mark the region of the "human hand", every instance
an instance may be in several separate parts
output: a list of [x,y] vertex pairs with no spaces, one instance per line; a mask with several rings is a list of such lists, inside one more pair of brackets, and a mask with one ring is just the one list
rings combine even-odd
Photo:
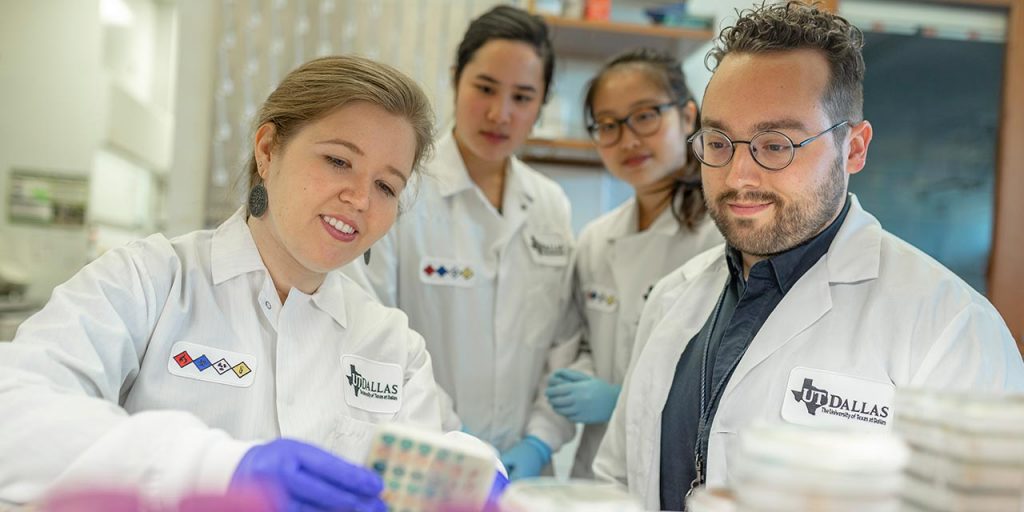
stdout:
[[555,371],[549,379],[545,395],[555,411],[573,422],[577,422],[586,424],[605,423],[609,420],[616,404],[618,396],[621,390],[621,386],[611,384],[604,380],[572,369],[564,368]]
[[502,463],[508,471],[508,480],[513,481],[523,478],[539,476],[543,468],[551,460],[551,450],[548,445],[535,436],[527,436],[518,443],[501,454],[500,458]]
[[270,486],[276,494],[279,510],[291,512],[342,510],[384,512],[388,508],[379,496],[384,484],[378,476],[368,469],[350,463],[324,450],[304,442],[288,439],[279,439],[251,448],[243,457],[236,469],[230,487]]
[[501,496],[505,489],[509,484],[509,478],[505,476],[501,471],[495,471],[495,478],[485,504],[483,512],[500,512],[499,501]]

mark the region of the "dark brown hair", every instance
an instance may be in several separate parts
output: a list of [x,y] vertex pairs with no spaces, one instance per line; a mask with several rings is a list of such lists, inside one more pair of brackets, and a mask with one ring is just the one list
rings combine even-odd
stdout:
[[[584,122],[586,126],[594,122],[593,101],[596,90],[602,79],[612,70],[627,66],[635,66],[637,70],[645,73],[651,81],[657,84],[681,110],[687,103],[694,102],[693,95],[687,86],[680,62],[667,53],[649,48],[638,48],[621,53],[611,58],[586,85],[584,104]],[[670,207],[673,215],[680,224],[693,230],[705,215],[707,211],[700,176],[700,163],[689,144],[684,139],[677,143],[687,145],[687,161],[680,176],[672,183]],[[694,120],[694,131],[701,129],[699,110]]]
[[[842,121],[859,122],[863,116],[863,82],[865,67],[862,52],[864,41],[862,32],[842,17],[801,2],[791,1],[785,4],[763,4],[759,7],[738,11],[739,18],[735,24],[722,30],[705,62],[711,72],[731,53],[761,53],[801,49],[820,50],[830,65],[830,77],[821,101],[826,114],[833,124]],[[841,145],[847,129],[845,125],[836,130],[835,138],[837,146]]]
[[507,40],[523,42],[533,47],[544,66],[544,87],[542,103],[546,103],[554,71],[554,55],[547,25],[540,16],[533,15],[521,9],[505,5],[498,5],[472,21],[457,49],[454,73],[454,85],[457,86],[462,73],[465,67],[479,49],[491,40]]

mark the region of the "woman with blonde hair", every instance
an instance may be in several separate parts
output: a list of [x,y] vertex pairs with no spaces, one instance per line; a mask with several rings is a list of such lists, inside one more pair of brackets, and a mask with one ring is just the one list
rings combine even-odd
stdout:
[[247,204],[217,228],[168,239],[159,233],[106,253],[55,290],[46,306],[22,325],[12,343],[0,343],[0,407],[10,412],[0,424],[0,501],[26,503],[50,490],[91,484],[131,486],[156,499],[169,499],[198,490],[216,491],[251,482],[273,484],[281,493],[281,508],[289,510],[383,510],[380,478],[362,466],[377,422],[398,421],[439,431],[441,422],[437,388],[422,337],[408,327],[405,314],[382,306],[355,284],[334,270],[359,257],[392,226],[398,213],[398,198],[431,147],[433,116],[426,96],[413,81],[390,67],[357,57],[328,57],[309,62],[288,74],[259,110],[248,171],[250,187]]

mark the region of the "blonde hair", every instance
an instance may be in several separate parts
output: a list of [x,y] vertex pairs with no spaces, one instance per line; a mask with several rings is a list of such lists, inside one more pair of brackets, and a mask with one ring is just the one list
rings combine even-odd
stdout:
[[[271,122],[275,127],[274,145],[283,146],[304,126],[325,116],[339,108],[354,102],[366,102],[380,107],[389,113],[403,117],[410,122],[416,137],[416,151],[413,164],[414,172],[432,150],[434,116],[427,96],[412,79],[390,66],[357,56],[332,56],[312,60],[290,72],[264,102],[254,123],[255,128]],[[250,189],[261,181],[254,156],[250,156],[246,169]]]

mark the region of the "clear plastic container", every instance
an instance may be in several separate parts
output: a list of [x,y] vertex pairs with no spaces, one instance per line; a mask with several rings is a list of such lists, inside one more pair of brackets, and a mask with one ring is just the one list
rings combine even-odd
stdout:
[[903,470],[910,453],[898,437],[886,432],[875,432],[809,428],[792,425],[758,426],[741,433],[736,462],[731,465],[731,484],[741,511],[759,511],[898,512]]
[[908,475],[905,479],[903,495],[904,501],[915,508],[939,512],[1015,512],[1024,510],[1024,489],[999,493],[993,492],[966,492],[957,490],[947,485],[938,484],[920,479],[912,475]]
[[911,452],[906,471],[920,479],[943,484],[968,492],[1012,491],[1024,489],[1024,460],[1017,464],[982,463],[973,461],[958,460],[945,455],[915,448]]
[[896,396],[894,428],[913,447],[922,448],[927,451],[948,455],[958,460],[992,462],[1014,465],[1024,464],[1024,395],[1012,395],[940,392],[910,389],[900,389]]
[[578,480],[560,481],[553,478],[544,477],[513,482],[505,491],[500,501],[501,512],[643,512],[643,507],[637,499],[618,486],[590,480]]

